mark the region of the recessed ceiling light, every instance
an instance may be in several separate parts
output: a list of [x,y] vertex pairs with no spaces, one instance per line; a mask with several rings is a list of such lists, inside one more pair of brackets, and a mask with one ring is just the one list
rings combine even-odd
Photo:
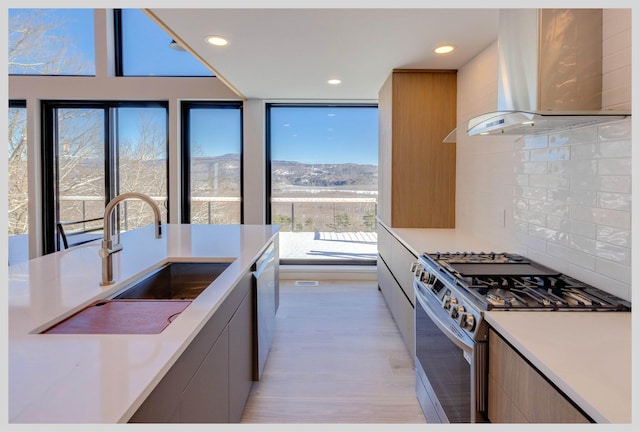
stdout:
[[212,45],[219,46],[224,46],[228,44],[228,40],[221,36],[215,35],[210,35],[205,38],[206,42],[207,42]]
[[435,48],[434,52],[440,54],[444,54],[452,52],[455,49],[454,46],[450,45],[443,45],[436,48]]
[[340,79],[336,78],[331,78],[333,79],[329,79],[327,82],[332,85],[337,85],[341,83],[342,81]]

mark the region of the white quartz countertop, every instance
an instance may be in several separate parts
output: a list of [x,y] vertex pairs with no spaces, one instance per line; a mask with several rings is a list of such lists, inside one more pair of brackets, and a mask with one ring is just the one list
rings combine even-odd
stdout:
[[[484,313],[487,321],[539,370],[597,422],[610,423],[630,423],[632,408],[632,385],[631,340],[632,322],[631,313],[619,312],[519,312],[492,311]],[[506,251],[469,233],[453,229],[391,228],[377,220],[417,256],[425,252],[478,251],[510,252],[519,253],[515,251]]]
[[[126,422],[149,394],[245,273],[277,234],[278,226],[264,225],[163,225],[163,238],[155,239],[152,225],[121,234],[122,250],[114,255],[114,284],[104,287],[99,284],[101,277],[100,242],[94,242],[11,266],[8,272],[8,418],[10,423],[107,423]],[[83,335],[37,334],[52,324],[97,300],[111,295],[150,271],[170,261],[210,261],[214,260],[231,262],[230,266],[168,326],[161,333],[152,335]]]
[[453,252],[457,251],[474,252],[514,252],[512,251],[503,251],[496,245],[488,241],[479,238],[470,233],[456,229],[442,228],[392,228],[382,222],[378,218],[378,223],[385,227],[389,231],[416,256],[419,256],[426,252]]
[[598,423],[631,423],[632,405],[632,343],[631,339],[632,327],[631,313],[621,312],[519,312],[492,311],[484,313],[487,321],[494,328],[530,362],[582,409]]

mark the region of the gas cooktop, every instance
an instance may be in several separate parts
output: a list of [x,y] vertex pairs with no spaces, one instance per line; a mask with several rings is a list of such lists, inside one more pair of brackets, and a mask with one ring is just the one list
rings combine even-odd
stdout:
[[475,253],[471,252],[439,253],[424,253],[423,258],[430,262],[439,269],[438,276],[448,279],[462,289],[465,294],[472,297],[486,310],[498,309],[511,310],[520,310],[524,309],[537,310],[610,310],[627,311],[631,309],[631,303],[519,255],[506,253]]

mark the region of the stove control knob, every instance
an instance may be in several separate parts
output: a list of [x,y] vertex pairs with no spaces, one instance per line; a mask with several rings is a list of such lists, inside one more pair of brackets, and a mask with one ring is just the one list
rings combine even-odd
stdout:
[[426,271],[422,271],[421,273],[420,280],[428,286],[431,287],[435,281],[435,276]]
[[443,308],[448,310],[450,308],[450,304],[451,298],[449,295],[445,295],[443,298],[442,302],[442,306]]
[[411,273],[416,274],[416,270],[417,270],[419,266],[419,262],[414,262],[411,264],[410,271]]
[[457,307],[453,307],[451,310],[451,317],[455,319],[458,319],[459,316],[464,315],[465,309],[466,308],[462,305],[458,305]]
[[421,280],[422,275],[424,271],[421,267],[417,267],[414,273],[414,276],[417,280]]
[[464,314],[461,319],[460,324],[461,327],[469,331],[473,331],[475,327],[476,324],[474,316],[471,314]]
[[453,316],[453,311],[457,308],[458,302],[457,298],[453,297],[452,297],[450,301],[450,307],[447,308],[451,311]]

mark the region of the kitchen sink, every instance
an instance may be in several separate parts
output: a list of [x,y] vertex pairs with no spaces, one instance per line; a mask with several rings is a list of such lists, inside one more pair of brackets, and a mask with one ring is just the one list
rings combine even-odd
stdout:
[[146,276],[141,280],[112,297],[112,299],[150,299],[173,300],[193,300],[217,278],[231,263],[229,260],[224,262],[172,262]]
[[108,298],[97,301],[41,332],[51,334],[156,334],[161,332],[203,291],[227,268],[232,264],[233,260],[211,262],[171,262],[152,272]]

